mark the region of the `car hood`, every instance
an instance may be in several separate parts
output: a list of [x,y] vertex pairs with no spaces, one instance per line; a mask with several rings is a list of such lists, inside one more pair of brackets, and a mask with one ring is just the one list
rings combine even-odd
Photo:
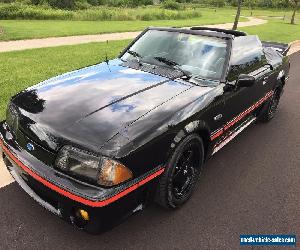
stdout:
[[[122,66],[120,60],[113,60],[109,64],[103,63],[58,76],[27,89],[15,97],[13,101],[20,110],[20,126],[25,133],[35,140],[51,149],[56,150],[67,141],[93,149],[100,148],[112,137],[157,108],[165,105],[172,100],[194,86],[180,81],[173,81],[161,76],[156,75]],[[174,106],[170,110],[175,111]],[[176,107],[180,106],[178,101]],[[64,142],[59,141],[63,138]]]

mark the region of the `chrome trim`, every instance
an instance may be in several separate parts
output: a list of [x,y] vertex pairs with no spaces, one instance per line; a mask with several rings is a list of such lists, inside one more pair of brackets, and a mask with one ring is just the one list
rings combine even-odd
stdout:
[[256,120],[256,117],[253,117],[245,122],[240,126],[232,133],[225,139],[219,144],[214,148],[212,155],[219,151],[222,148],[232,140],[245,129]]
[[26,193],[33,199],[37,202],[43,207],[52,213],[60,217],[62,216],[61,213],[62,212],[58,209],[57,209],[45,201],[36,194],[26,183],[19,175],[17,171],[15,170],[13,166],[9,166],[8,168],[10,173],[15,180]]

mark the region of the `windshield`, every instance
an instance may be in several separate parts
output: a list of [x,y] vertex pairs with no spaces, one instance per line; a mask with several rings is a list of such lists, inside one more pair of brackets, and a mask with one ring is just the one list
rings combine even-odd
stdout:
[[199,35],[188,34],[177,32],[154,30],[149,30],[139,39],[132,45],[122,57],[122,59],[127,61],[134,60],[151,64],[169,66],[174,66],[190,73],[192,77],[198,77],[206,79],[219,80],[222,76],[225,63],[227,43],[224,39]]

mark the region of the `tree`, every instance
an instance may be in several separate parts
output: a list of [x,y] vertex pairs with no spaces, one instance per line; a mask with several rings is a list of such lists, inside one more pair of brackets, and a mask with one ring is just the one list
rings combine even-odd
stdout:
[[298,5],[300,2],[300,0],[290,0],[290,1],[294,7],[293,15],[292,16],[291,20],[291,24],[295,24],[295,18],[296,12],[298,9]]
[[220,8],[220,7],[224,7],[226,3],[225,4],[225,0],[211,0],[210,3],[212,6]]
[[[232,29],[235,30],[237,29],[238,24],[240,16],[241,9],[242,5],[242,0],[238,0],[237,3],[238,3],[236,16],[235,19],[234,24]],[[299,0],[295,0],[297,1]]]
[[248,7],[246,8],[252,9],[258,5],[259,1],[260,0],[244,0],[243,2],[243,6]]
[[75,8],[75,0],[48,0],[49,4],[52,8],[67,9],[71,10]]

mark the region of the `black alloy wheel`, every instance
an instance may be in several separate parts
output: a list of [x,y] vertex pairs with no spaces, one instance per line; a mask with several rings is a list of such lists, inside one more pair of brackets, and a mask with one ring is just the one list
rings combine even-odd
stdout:
[[276,89],[273,95],[269,105],[268,111],[268,115],[271,120],[275,115],[278,109],[278,107],[280,99],[280,92]]
[[267,122],[273,119],[278,110],[278,107],[281,96],[282,91],[282,87],[277,87],[274,91],[274,92],[271,98],[265,105],[260,112],[258,116],[258,120],[262,122]]
[[179,207],[187,201],[191,196],[201,172],[204,161],[204,149],[203,140],[197,134],[193,134],[188,136],[178,145],[166,166],[166,170],[160,180],[156,196],[156,201],[161,205],[169,209],[175,209]]

